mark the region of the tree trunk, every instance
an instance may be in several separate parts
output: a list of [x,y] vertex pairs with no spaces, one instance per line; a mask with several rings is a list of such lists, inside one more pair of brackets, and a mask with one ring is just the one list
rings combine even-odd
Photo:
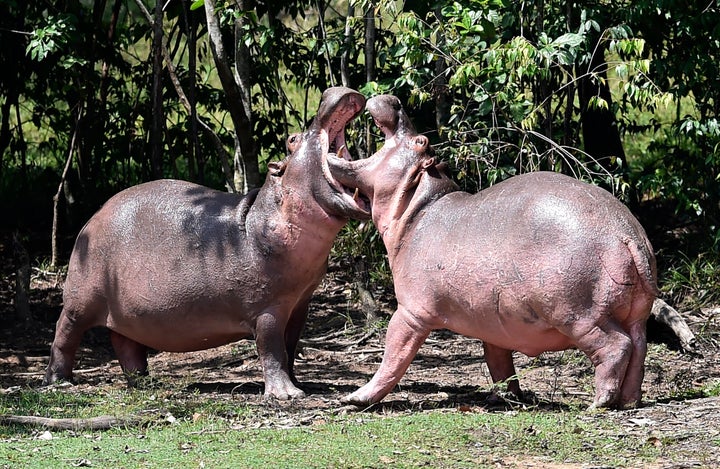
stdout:
[[162,89],[162,70],[163,66],[162,53],[163,30],[162,25],[163,20],[162,1],[156,0],[155,13],[153,25],[153,45],[152,49],[153,59],[152,109],[152,125],[150,133],[151,156],[150,161],[151,174],[153,178],[158,179],[162,177],[163,132],[164,123],[164,119]]
[[[435,122],[439,134],[442,128],[447,125],[450,117],[450,110],[451,104],[448,85],[445,77],[445,73],[447,66],[444,58],[440,57],[435,61],[435,79],[433,83],[433,93],[435,100],[435,109],[436,111]],[[438,5],[435,9],[435,14],[436,20],[439,24],[443,24],[442,8]],[[442,50],[445,43],[444,35],[440,32],[437,41],[437,47]]]
[[651,317],[655,319],[658,323],[664,325],[677,339],[681,348],[686,352],[696,353],[698,350],[698,345],[694,335],[681,315],[673,308],[660,298],[655,299],[651,312]]
[[[572,79],[567,82],[565,98],[565,105],[563,117],[563,137],[562,144],[565,146],[577,146],[577,134],[576,127],[574,123],[575,109],[574,105],[576,93],[576,82]],[[567,0],[566,5],[566,22],[568,31],[577,31],[579,26],[579,16],[576,12],[573,0]]]
[[341,55],[341,81],[343,86],[348,87],[352,87],[352,84],[350,72],[350,64],[351,52],[355,49],[354,44],[354,37],[351,24],[355,13],[355,8],[353,2],[348,2],[348,10],[345,24],[343,46],[343,51]]
[[15,295],[14,302],[16,318],[20,321],[27,323],[31,322],[32,318],[29,304],[30,282],[31,278],[30,269],[30,258],[24,246],[19,231],[13,232],[13,248],[16,264]]
[[196,96],[197,50],[197,31],[195,17],[189,9],[189,2],[183,1],[183,14],[185,22],[187,38],[188,56],[188,98],[190,109],[190,133],[189,137],[190,143],[187,154],[188,175],[191,181],[204,183],[204,171],[200,160],[199,141],[196,102]]
[[[376,302],[369,288],[369,272],[370,266],[361,258],[355,260],[354,268],[356,280],[355,287],[361,302],[361,306],[366,316],[366,325],[370,325],[378,319]],[[371,82],[375,80],[375,43],[376,39],[375,6],[373,1],[368,6],[368,8],[365,13],[365,62],[366,82]],[[372,136],[370,122],[366,122],[366,131],[367,152],[368,156],[375,152],[375,142]],[[357,230],[365,230],[370,229],[367,224],[363,224]]]
[[63,194],[64,187],[68,172],[71,166],[72,158],[75,148],[81,117],[83,110],[83,106],[79,104],[75,123],[69,147],[66,161],[56,193],[53,198],[53,219],[51,237],[51,261],[50,266],[54,271],[57,267],[58,263],[59,211],[59,206],[60,198]]
[[17,90],[17,87],[10,89],[8,94],[7,94],[0,110],[0,117],[1,121],[0,126],[0,175],[2,174],[3,168],[3,158],[7,149],[9,146],[12,139],[12,134],[10,130],[10,124],[12,107],[13,105],[17,106],[18,96],[13,91]]
[[[232,171],[230,167],[230,157],[217,134],[213,130],[213,129],[198,116],[195,120],[206,137],[210,139],[218,154],[225,178],[227,187],[231,190],[234,188]],[[181,103],[189,114],[191,110],[191,106],[188,97],[183,89],[176,72],[168,50],[164,42],[162,48],[162,52],[170,79]],[[149,24],[152,24],[153,18],[141,0],[135,0],[136,4],[142,12]]]
[[[250,109],[245,108],[242,88],[237,82],[230,66],[223,42],[218,18],[215,11],[215,0],[205,0],[204,4],[211,47],[219,78],[225,94],[231,118],[235,127],[236,137],[236,151],[238,167],[236,169],[237,174],[235,183],[231,190],[243,192],[247,189],[251,189],[260,185],[260,180],[255,141],[252,131],[252,124],[250,118]],[[239,68],[250,67],[249,62],[238,64]]]
[[[0,113],[0,175],[3,171],[3,160],[12,140],[12,132],[10,126],[13,105],[17,110],[19,103],[19,97],[24,91],[26,74],[24,63],[25,38],[18,34],[3,35],[3,50],[2,57],[6,59],[8,64],[13,64],[4,77],[4,99]],[[27,10],[27,2],[17,2],[17,13],[12,12],[8,2],[0,2],[0,14],[4,19],[5,26],[18,31],[23,31],[27,29],[25,25],[25,14]],[[17,127],[21,127],[21,122],[17,122]]]
[[20,125],[17,126],[18,132],[18,148],[20,153],[21,167],[21,187],[24,188],[26,187],[27,179],[27,144],[25,140],[22,125],[21,126],[22,120],[20,113],[19,103],[16,103],[15,107],[16,115],[16,122]]
[[[235,80],[239,88],[242,101],[242,108],[237,111],[242,112],[250,133],[252,129],[252,114],[251,91],[252,86],[251,71],[252,62],[249,49],[245,44],[244,35],[244,29],[247,24],[245,16],[240,14],[235,22]],[[251,189],[262,186],[262,181],[257,164],[257,150],[255,146],[255,140],[253,135],[246,135],[244,142],[239,134],[236,143],[235,171],[235,186],[245,194]],[[242,11],[254,10],[255,6],[253,0],[237,0],[237,6]]]
[[35,416],[15,415],[0,415],[0,425],[24,425],[46,429],[61,430],[88,431],[87,430],[95,431],[116,428],[122,428],[139,425],[143,423],[139,418],[132,417],[128,418],[120,418],[108,415],[88,418],[52,418]]
[[[326,46],[328,42],[327,33],[325,25],[325,20],[324,16],[326,8],[326,4],[321,0],[316,1],[318,12],[318,27],[320,31],[321,43]],[[328,47],[323,47],[324,51],[324,57],[326,62],[327,70],[330,86],[335,86],[335,81],[331,59],[329,55]]]
[[[365,13],[365,44],[364,48],[365,62],[366,84],[375,81],[375,50],[376,32],[375,15],[374,17],[375,7],[374,2],[370,2]],[[375,151],[375,143],[372,136],[371,127],[368,121],[366,125],[366,132],[367,151],[368,155],[372,155]]]
[[366,82],[370,82],[375,80],[375,46],[376,38],[375,7],[374,2],[371,1],[365,14],[365,46],[364,50],[365,54],[365,60]]

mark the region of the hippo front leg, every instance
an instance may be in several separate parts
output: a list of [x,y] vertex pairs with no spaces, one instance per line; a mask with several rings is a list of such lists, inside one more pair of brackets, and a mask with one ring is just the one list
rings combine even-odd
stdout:
[[369,383],[342,399],[341,402],[358,406],[366,406],[380,401],[387,395],[402,378],[421,346],[427,338],[431,330],[403,309],[399,308],[392,317],[387,328],[384,353],[381,365]]
[[304,392],[296,387],[293,383],[289,373],[289,363],[285,340],[286,322],[279,319],[282,315],[267,312],[260,315],[257,320],[256,327],[256,344],[259,357],[263,368],[265,387],[265,398],[272,397],[282,400],[304,397]]
[[51,347],[49,363],[43,381],[43,385],[48,385],[60,381],[72,381],[72,372],[74,365],[76,353],[80,345],[83,333],[93,325],[86,319],[93,316],[89,314],[83,314],[82,309],[75,309],[65,306],[57,322],[56,327],[55,336]]

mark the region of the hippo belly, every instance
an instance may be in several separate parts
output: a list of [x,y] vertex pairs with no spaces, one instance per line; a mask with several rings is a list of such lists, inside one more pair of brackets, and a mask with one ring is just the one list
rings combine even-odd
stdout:
[[254,337],[254,328],[251,322],[238,311],[233,311],[235,315],[217,310],[209,310],[205,311],[189,312],[183,311],[161,315],[147,314],[117,317],[111,313],[108,317],[104,326],[113,331],[155,350],[174,352],[188,352],[202,350],[219,346],[242,339]]
[[[444,269],[440,258],[430,263],[441,267],[430,274],[426,269],[424,278],[415,280],[416,287],[408,295],[404,289],[398,292],[398,302],[406,307],[409,314],[415,314],[417,322],[434,329],[447,329],[466,336],[480,339],[500,347],[521,352],[529,356],[536,356],[546,351],[557,351],[576,346],[572,339],[558,331],[546,318],[550,313],[542,308],[547,290],[534,291],[530,281],[515,281],[502,286],[479,279],[497,278],[497,269],[485,269],[491,262],[477,262],[471,266],[460,264]],[[404,279],[396,279],[402,283]]]

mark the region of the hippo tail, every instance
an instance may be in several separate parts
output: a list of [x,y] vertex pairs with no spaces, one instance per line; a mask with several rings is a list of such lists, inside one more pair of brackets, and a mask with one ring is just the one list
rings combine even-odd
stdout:
[[654,297],[658,296],[659,292],[657,285],[657,273],[656,260],[651,245],[645,236],[642,236],[637,239],[629,239],[624,241],[630,253],[642,284],[643,290]]

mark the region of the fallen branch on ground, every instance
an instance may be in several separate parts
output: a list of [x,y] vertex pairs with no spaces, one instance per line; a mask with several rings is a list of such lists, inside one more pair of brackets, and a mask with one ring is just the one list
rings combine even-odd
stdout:
[[687,352],[697,352],[697,346],[696,339],[686,322],[678,312],[661,299],[657,298],[653,304],[651,315],[660,323],[668,327],[675,335],[678,339],[683,350]]
[[62,430],[105,430],[118,427],[136,426],[143,422],[137,418],[121,418],[110,416],[103,416],[88,418],[51,418],[35,416],[7,415],[0,415],[0,425],[16,424]]

